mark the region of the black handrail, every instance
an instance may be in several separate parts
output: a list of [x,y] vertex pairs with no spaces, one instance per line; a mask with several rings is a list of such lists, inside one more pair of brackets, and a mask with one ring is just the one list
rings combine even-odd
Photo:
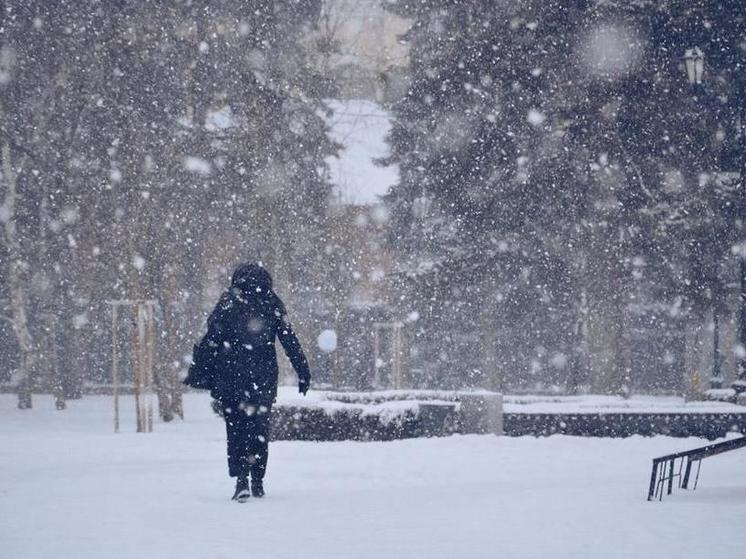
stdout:
[[[653,463],[648,494],[648,500],[653,500],[657,495],[661,501],[663,497],[663,488],[667,483],[667,494],[672,494],[674,478],[679,478],[679,488],[688,489],[692,465],[696,461],[698,465],[693,489],[696,489],[700,471],[702,459],[740,448],[746,447],[746,436],[738,438],[729,440],[682,452],[670,454],[653,459]],[[682,477],[682,470],[686,458],[686,467]],[[676,468],[676,460],[680,460],[677,473]]]

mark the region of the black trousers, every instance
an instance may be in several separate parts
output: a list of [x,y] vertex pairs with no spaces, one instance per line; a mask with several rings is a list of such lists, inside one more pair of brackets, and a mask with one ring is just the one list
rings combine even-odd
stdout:
[[233,406],[224,406],[223,410],[226,426],[229,475],[233,477],[251,476],[255,480],[262,480],[265,474],[267,465],[271,409],[271,405],[254,405],[241,403]]

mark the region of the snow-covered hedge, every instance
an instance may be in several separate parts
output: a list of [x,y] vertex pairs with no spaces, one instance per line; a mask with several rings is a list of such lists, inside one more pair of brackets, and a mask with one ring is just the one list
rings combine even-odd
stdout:
[[305,405],[279,404],[275,406],[273,413],[273,439],[334,441],[339,440],[389,440],[428,436],[440,436],[452,433],[456,429],[457,415],[457,406],[453,403],[440,402],[436,404],[411,401],[396,401],[379,404],[348,404],[337,402],[321,402]]
[[482,406],[481,402],[500,396],[489,392],[408,391],[348,392],[315,392],[306,399],[285,390],[281,390],[275,409],[273,421],[273,438],[279,439],[324,440],[388,440],[414,437],[447,435],[455,432],[468,433],[500,432],[502,415],[496,421],[488,421],[495,406]]

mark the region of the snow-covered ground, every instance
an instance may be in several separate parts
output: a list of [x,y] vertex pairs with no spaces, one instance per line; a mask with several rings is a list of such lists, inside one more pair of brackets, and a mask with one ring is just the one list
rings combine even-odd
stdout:
[[266,499],[241,505],[228,500],[233,490],[225,470],[223,423],[210,411],[206,395],[193,393],[186,398],[186,421],[157,425],[154,434],[135,434],[131,400],[123,399],[122,434],[112,434],[110,397],[90,397],[71,403],[68,411],[54,411],[51,397],[36,397],[33,411],[16,411],[14,396],[0,395],[0,557],[17,558],[269,558],[543,558],[741,558],[746,556],[746,452],[739,451],[705,460],[698,491],[678,492],[662,502],[645,501],[651,457],[703,444],[704,440],[663,438],[598,439],[565,437],[531,438],[464,436],[379,443],[333,443],[275,442],[271,447]]

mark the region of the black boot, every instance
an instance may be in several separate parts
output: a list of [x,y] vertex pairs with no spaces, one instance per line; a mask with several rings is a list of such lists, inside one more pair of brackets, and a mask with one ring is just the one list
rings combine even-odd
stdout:
[[251,479],[251,492],[254,497],[258,498],[262,498],[265,494],[263,486],[263,479]]
[[249,499],[251,494],[249,491],[249,481],[247,476],[240,476],[236,478],[236,487],[235,492],[232,499],[242,503]]

